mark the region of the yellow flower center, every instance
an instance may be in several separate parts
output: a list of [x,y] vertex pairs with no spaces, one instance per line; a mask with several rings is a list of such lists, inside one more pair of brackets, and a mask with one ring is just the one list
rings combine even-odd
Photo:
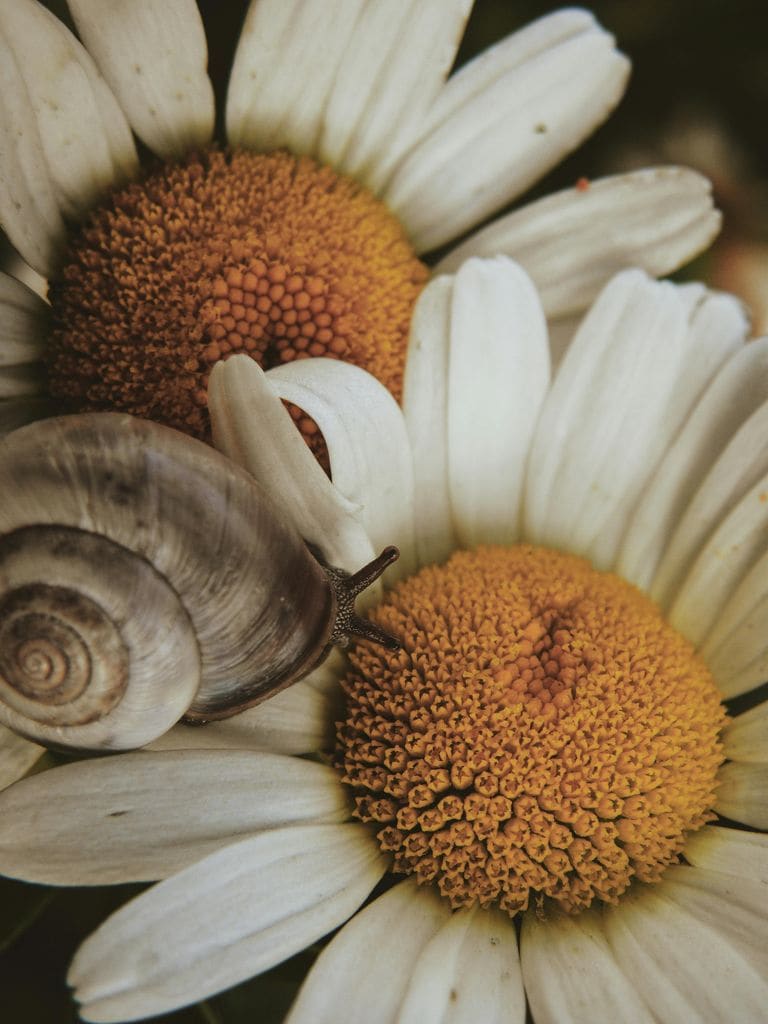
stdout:
[[375,825],[381,847],[392,854],[394,870],[434,884],[453,907],[497,904],[511,915],[548,896],[569,913],[588,907],[594,899],[614,903],[634,879],[654,883],[683,850],[687,834],[712,819],[717,770],[724,757],[718,736],[726,719],[712,677],[686,640],[665,623],[657,607],[637,589],[612,574],[594,571],[585,560],[546,549],[522,545],[457,553],[444,565],[427,567],[392,590],[371,617],[403,642],[397,654],[362,643],[350,652],[351,667],[344,683],[348,710],[338,733],[337,762],[355,797],[356,816]]
[[209,433],[205,390],[213,364],[232,353],[246,352],[265,367],[312,356],[338,357],[368,369],[399,398],[410,315],[428,271],[415,257],[398,222],[376,198],[352,181],[311,160],[280,152],[261,154],[212,150],[159,170],[118,192],[94,212],[71,243],[62,271],[52,284],[53,328],[48,367],[50,393],[81,409],[118,409],[169,424],[203,438]]

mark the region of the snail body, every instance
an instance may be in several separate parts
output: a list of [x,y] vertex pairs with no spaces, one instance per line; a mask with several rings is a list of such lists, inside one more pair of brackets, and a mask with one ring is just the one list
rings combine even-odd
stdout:
[[[210,447],[172,429],[117,413],[93,413],[43,420],[18,429],[0,442],[0,477],[6,482],[0,514],[0,721],[26,737],[51,746],[80,749],[127,749],[147,744],[183,717],[196,722],[225,717],[276,693],[309,672],[348,631],[373,634],[353,613],[352,603],[363,581],[323,566],[253,478]],[[372,580],[396,554],[387,553],[368,574]],[[346,607],[346,622],[337,621],[341,607]]]

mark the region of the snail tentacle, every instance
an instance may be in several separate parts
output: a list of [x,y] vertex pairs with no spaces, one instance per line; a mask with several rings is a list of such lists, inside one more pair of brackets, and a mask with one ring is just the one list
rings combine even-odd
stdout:
[[379,555],[353,574],[335,567],[325,566],[325,571],[335,595],[337,604],[336,616],[329,643],[341,647],[347,647],[352,637],[359,637],[381,645],[386,649],[395,651],[400,649],[401,643],[377,624],[358,615],[354,607],[355,599],[382,575],[386,568],[399,558],[399,549],[394,546],[388,546]]

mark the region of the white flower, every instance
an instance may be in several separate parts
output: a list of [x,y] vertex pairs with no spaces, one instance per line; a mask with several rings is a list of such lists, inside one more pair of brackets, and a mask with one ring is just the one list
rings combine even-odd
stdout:
[[[294,755],[328,747],[343,659],[336,654],[320,670],[263,706],[201,730],[175,729],[161,743],[166,749],[74,764],[19,783],[1,795],[0,866],[7,874],[56,885],[166,879],[119,910],[79,950],[69,974],[88,1021],[121,1021],[157,1014],[202,998],[270,967],[343,925],[318,958],[289,1016],[289,1022],[524,1021],[527,998],[535,1024],[605,1020],[680,1022],[761,1019],[768,997],[766,935],[767,838],[756,831],[768,827],[765,700],[729,721],[722,735],[727,762],[719,771],[715,810],[747,829],[707,824],[684,842],[684,860],[654,885],[634,884],[617,902],[568,916],[545,903],[524,912],[519,943],[513,921],[498,909],[452,909],[431,885],[401,880],[363,906],[390,863],[367,825],[350,820],[347,792],[333,767]],[[476,543],[549,545],[619,574],[653,596],[682,646],[689,642],[706,663],[724,699],[747,693],[764,679],[768,665],[768,467],[764,442],[768,403],[768,339],[745,343],[748,327],[738,302],[695,285],[656,284],[636,270],[615,276],[586,316],[551,382],[546,322],[533,285],[517,265],[501,258],[467,262],[455,277],[434,280],[420,298],[411,335],[404,414],[380,385],[356,367],[318,360],[263,373],[250,360],[230,359],[213,373],[211,405],[218,442],[285,501],[298,526],[343,564],[386,539],[402,546],[404,573]],[[328,439],[334,485],[317,470],[277,400],[300,395]],[[266,422],[274,433],[274,450],[266,454],[255,438]]]
[[[264,152],[284,147],[294,154],[308,154],[368,187],[400,220],[417,253],[429,252],[470,230],[514,198],[582,141],[607,115],[623,91],[629,64],[587,11],[561,10],[510,36],[449,77],[471,0],[394,0],[390,3],[260,0],[249,7],[233,66],[226,105],[226,141],[245,150]],[[84,46],[54,17],[33,0],[4,0],[0,7],[3,72],[0,129],[11,142],[0,150],[0,221],[23,259],[43,275],[57,277],[71,226],[89,215],[107,191],[137,176],[139,166],[132,131],[161,159],[173,161],[212,142],[215,102],[206,71],[206,41],[194,0],[145,1],[127,4],[72,0],[70,9]],[[607,179],[536,202],[471,235],[441,266],[452,269],[469,254],[515,253],[542,290],[548,315],[557,318],[585,308],[609,275],[624,265],[641,265],[654,274],[669,272],[709,243],[719,224],[705,179],[682,168],[661,168]],[[11,277],[0,280],[0,323],[3,327],[0,422],[5,429],[45,413],[45,381],[40,369],[48,328],[45,306]]]
[[[133,299],[117,302],[110,268],[97,286],[67,248],[77,225],[98,209],[106,194],[140,175],[133,133],[159,158],[172,163],[212,143],[215,99],[206,71],[207,49],[200,13],[193,0],[142,0],[129,4],[99,0],[71,0],[69,7],[82,43],[36,0],[1,0],[0,5],[0,183],[0,223],[23,260],[14,277],[0,272],[0,433],[56,411],[49,395],[87,407],[119,407],[164,422],[198,433],[206,429],[205,390],[211,363],[232,346],[256,347],[261,326],[244,328],[234,318],[210,348],[198,316],[204,295],[188,311],[183,277],[170,283],[176,302],[156,290],[160,261],[153,247],[143,272],[132,250],[119,271],[124,284],[147,272]],[[226,97],[226,142],[247,151],[304,153],[365,185],[394,212],[418,254],[430,251],[474,228],[517,196],[588,136],[620,99],[629,65],[588,11],[562,9],[514,34],[449,76],[472,0],[392,0],[381,4],[356,0],[253,0],[245,19]],[[468,255],[504,252],[516,255],[541,287],[549,317],[565,317],[586,307],[613,271],[636,263],[654,274],[670,272],[708,244],[720,225],[707,182],[694,172],[672,166],[599,180],[586,191],[575,188],[525,206],[472,235],[439,266],[451,270]],[[408,311],[420,284],[408,280],[400,311],[364,319],[360,332],[380,341],[388,317],[403,356]],[[33,269],[52,281],[53,308],[22,283]],[[226,274],[209,283],[197,264],[190,271],[197,287],[222,286]],[[360,252],[362,292],[371,254]],[[387,370],[398,392],[402,361]],[[371,291],[371,305],[384,308],[384,296]],[[157,308],[166,310],[165,329],[158,327]],[[214,301],[206,311],[213,319],[222,316]],[[204,267],[205,252],[195,240],[198,263]],[[182,261],[169,249],[168,261],[177,269]],[[400,294],[384,281],[383,294]]]

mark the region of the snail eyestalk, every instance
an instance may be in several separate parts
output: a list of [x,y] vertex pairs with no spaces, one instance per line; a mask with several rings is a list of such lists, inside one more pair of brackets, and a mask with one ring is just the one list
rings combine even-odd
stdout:
[[359,637],[380,645],[388,650],[395,651],[400,649],[401,643],[376,624],[357,615],[354,606],[355,599],[382,575],[386,568],[399,558],[399,549],[394,546],[387,546],[377,557],[353,574],[337,568],[323,565],[336,598],[337,606],[337,615],[329,643],[342,647],[347,647],[352,637]]

